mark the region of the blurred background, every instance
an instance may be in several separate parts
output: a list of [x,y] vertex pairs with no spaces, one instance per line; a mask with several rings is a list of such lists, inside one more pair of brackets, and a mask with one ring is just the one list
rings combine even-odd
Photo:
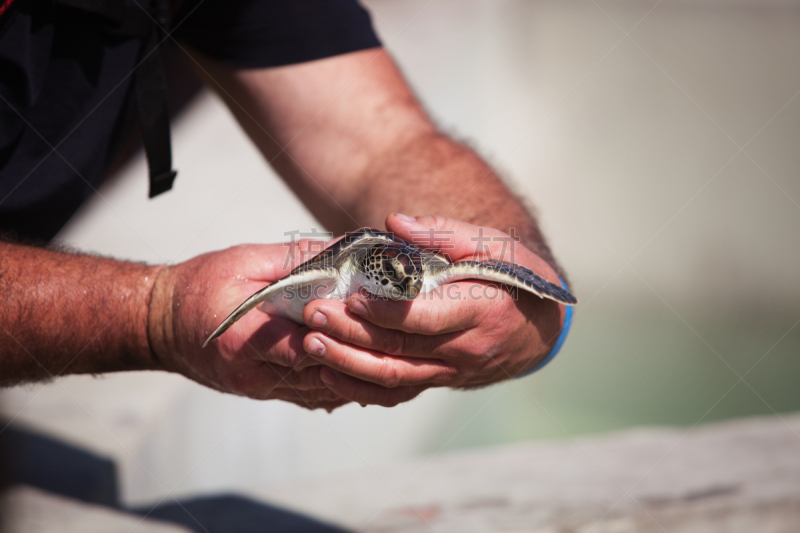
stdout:
[[[635,426],[674,425],[687,427],[713,420],[796,411],[800,408],[800,55],[800,2],[789,0],[538,1],[534,0],[367,0],[375,26],[429,112],[443,130],[475,147],[537,210],[540,221],[579,298],[573,330],[560,355],[545,369],[531,377],[472,392],[432,390],[395,409],[348,406],[328,415],[277,402],[262,403],[217,393],[176,376],[152,373],[67,377],[50,384],[20,387],[1,392],[3,415],[19,424],[115,460],[119,468],[121,500],[130,505],[153,503],[169,494],[176,497],[228,490],[242,491],[460,449],[536,439],[563,439]],[[148,202],[146,168],[141,155],[114,176],[59,235],[58,241],[81,250],[139,261],[174,262],[238,243],[285,241],[285,231],[322,228],[273,173],[214,93],[204,92],[173,125],[173,151],[179,177],[172,192]]]

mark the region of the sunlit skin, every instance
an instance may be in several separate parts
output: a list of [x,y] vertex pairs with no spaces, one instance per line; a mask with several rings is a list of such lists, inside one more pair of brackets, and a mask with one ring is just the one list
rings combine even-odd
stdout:
[[[407,390],[409,395],[431,386],[473,387],[484,385],[512,377],[530,368],[549,351],[558,336],[565,311],[564,306],[520,291],[516,302],[505,290],[484,291],[485,283],[466,281],[440,287],[428,295],[406,302],[375,298],[365,294],[355,295],[347,302],[316,300],[305,307],[304,320],[315,331],[305,336],[303,346],[310,356],[326,365],[321,374],[322,380],[344,397],[365,404],[393,405],[398,390]],[[415,224],[390,215],[386,226],[400,237],[424,246],[419,230],[432,227],[438,230],[454,231],[452,247],[446,251],[453,260],[500,258],[502,250],[502,241],[487,242],[491,258],[484,254],[475,256],[476,241],[480,228],[457,220],[440,217],[420,217]],[[559,283],[557,273],[540,258],[517,243],[512,251],[514,262],[530,268],[549,281]],[[503,232],[484,228],[483,236],[503,236]],[[435,243],[429,249],[439,249],[442,243]]]
[[[339,379],[333,368],[345,374],[383,386],[386,390],[374,389],[384,399],[374,398],[375,403],[387,403],[402,393],[405,378],[416,386],[408,394],[418,391],[421,383],[467,387],[485,384],[487,367],[493,367],[497,381],[517,374],[539,358],[527,351],[527,344],[540,345],[542,339],[526,339],[524,325],[516,331],[506,327],[527,316],[521,309],[525,301],[517,301],[497,283],[452,283],[431,293],[419,294],[424,281],[422,260],[412,250],[405,252],[400,245],[370,243],[368,238],[351,247],[352,252],[331,252],[335,247],[328,248],[321,261],[312,261],[295,271],[295,279],[307,272],[326,272],[332,267],[353,270],[355,278],[344,277],[347,283],[366,283],[362,296],[350,298],[347,307],[326,305],[326,301],[337,302],[343,298],[335,296],[309,303],[309,312],[299,309],[309,327],[328,333],[306,335],[303,349],[328,368],[321,368],[321,380],[334,387]],[[493,259],[516,260],[519,253],[536,268],[544,268],[512,240],[497,230],[489,230],[451,219],[421,218],[419,222],[402,216],[391,216],[387,222],[401,232],[406,225],[410,243],[414,240],[460,259]],[[297,287],[290,285],[276,291],[259,290],[224,321],[203,346],[213,346],[215,338],[229,343],[225,328],[251,313],[266,298],[279,304],[297,292]],[[291,313],[285,315],[281,304],[264,311],[300,320]],[[331,282],[326,282],[324,293],[348,295],[348,289],[331,290]],[[472,350],[472,360],[465,360],[465,350]],[[459,240],[451,243],[450,233],[460,235]],[[541,331],[540,335],[555,337],[557,333]],[[470,369],[474,361],[483,366]],[[363,239],[359,232],[350,238]]]
[[[149,335],[158,366],[165,370],[177,372],[214,389],[258,399],[283,399],[304,407],[332,409],[348,402],[321,382],[320,364],[303,357],[302,341],[311,329],[287,319],[258,312],[250,313],[232,328],[231,332],[205,348],[201,347],[203,341],[223,317],[222,311],[233,307],[256,290],[287,275],[292,265],[305,260],[310,250],[319,251],[323,244],[301,239],[296,246],[288,247],[284,244],[264,245],[244,245],[213,253],[206,254],[171,268],[161,270],[153,291],[148,322]],[[293,259],[287,262],[287,254],[293,254]],[[196,286],[195,280],[205,280]]]
[[[358,296],[348,302],[314,301],[304,311],[305,326],[253,311],[212,347],[199,348],[207,335],[248,295],[287,274],[284,244],[243,246],[203,255],[169,269],[0,241],[0,290],[6,299],[0,318],[0,377],[6,385],[72,373],[96,373],[126,370],[169,370],[223,391],[259,398],[281,398],[305,407],[331,409],[351,400],[363,404],[397,405],[431,386],[475,387],[505,379],[533,366],[554,345],[565,311],[555,303],[522,293],[516,302],[505,294],[494,300],[416,299],[410,302],[367,301],[365,317],[358,316]],[[484,235],[518,234],[513,260],[553,283],[564,276],[530,213],[483,160],[470,149],[438,132],[422,109],[390,57],[380,48],[285,67],[249,70],[233,69],[194,54],[187,58],[212,88],[218,91],[269,162],[321,223],[337,236],[364,226],[390,230],[418,245],[425,245],[411,230],[431,227],[453,231],[451,259],[473,258],[477,226],[486,227]],[[417,229],[392,213],[415,215],[443,214],[450,218],[420,218]],[[319,326],[312,319],[317,311],[325,315],[327,324]],[[458,282],[464,295],[475,282]],[[314,339],[327,348],[321,357]]]

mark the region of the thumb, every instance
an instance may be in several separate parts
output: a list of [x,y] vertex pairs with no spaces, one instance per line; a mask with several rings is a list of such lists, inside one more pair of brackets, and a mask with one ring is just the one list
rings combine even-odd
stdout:
[[440,251],[454,258],[460,258],[482,254],[485,246],[495,237],[508,236],[502,232],[493,228],[478,226],[456,219],[438,215],[412,217],[397,213],[391,213],[386,220],[386,226],[389,231],[421,248]]

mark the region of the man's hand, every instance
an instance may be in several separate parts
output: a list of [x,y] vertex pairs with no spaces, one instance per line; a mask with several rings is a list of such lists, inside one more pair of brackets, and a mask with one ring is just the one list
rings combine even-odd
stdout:
[[[235,324],[228,333],[204,349],[200,346],[221,321],[241,302],[266,285],[288,274],[293,267],[309,258],[309,241],[301,241],[291,250],[285,245],[245,245],[202,255],[179,265],[163,269],[159,274],[152,294],[148,319],[148,333],[152,349],[165,370],[177,372],[214,389],[259,399],[283,399],[307,408],[323,408],[329,411],[348,402],[321,382],[319,364],[305,356],[301,342],[310,329],[283,318],[273,317],[263,313],[249,313]],[[292,261],[287,261],[287,252],[296,254]]]
[[[410,302],[400,302],[355,295],[347,302],[317,300],[305,307],[304,320],[314,331],[305,336],[302,347],[313,357],[328,367],[321,371],[322,381],[343,397],[364,404],[395,405],[399,400],[398,391],[420,392],[430,386],[477,387],[513,377],[531,368],[548,353],[555,343],[563,323],[565,307],[520,290],[516,299],[504,289],[483,282],[465,281],[445,285]],[[556,271],[542,259],[503,232],[443,217],[419,217],[415,220],[392,214],[386,221],[389,230],[421,247],[447,253],[453,261],[472,259],[494,259],[514,262],[527,267],[549,281],[560,284]]]
[[[562,274],[535,219],[494,170],[472,150],[437,131],[385,49],[376,48],[286,67],[259,69],[237,69],[194,54],[201,75],[218,89],[242,125],[274,167],[320,221],[337,234],[364,226],[380,228],[387,212],[441,213],[485,227],[517,232],[523,241],[515,243],[513,260],[558,284],[556,273]],[[478,386],[507,378],[533,366],[555,342],[563,320],[564,308],[520,291],[518,302],[503,294],[492,301],[469,299],[470,287],[484,287],[481,283],[461,282],[410,303],[373,301],[365,302],[366,316],[358,317],[355,302],[318,301],[306,307],[305,323],[312,324],[313,311],[322,311],[317,332],[304,338],[304,347],[334,371],[320,374],[341,396],[366,404],[392,405],[412,397],[431,385]],[[423,226],[456,230],[449,253],[454,261],[474,256],[478,227],[446,220],[422,219]],[[390,216],[386,226],[405,239],[414,240],[410,231],[419,229]],[[492,241],[486,243],[497,256],[504,243]],[[326,355],[320,358],[315,338],[325,345]],[[484,236],[498,237],[504,234],[485,229]],[[464,301],[446,298],[455,290]]]

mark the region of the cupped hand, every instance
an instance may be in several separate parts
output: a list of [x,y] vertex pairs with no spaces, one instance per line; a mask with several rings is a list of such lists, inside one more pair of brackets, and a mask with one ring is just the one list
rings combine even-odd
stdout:
[[323,247],[319,241],[303,240],[289,248],[285,244],[267,245],[242,245],[225,250],[201,255],[186,262],[161,270],[152,291],[148,321],[148,334],[154,354],[165,370],[176,372],[214,389],[258,399],[282,399],[310,409],[323,408],[330,411],[349,402],[321,381],[319,363],[307,357],[301,343],[310,330],[289,320],[257,312],[248,313],[216,341],[201,349],[203,342],[225,317],[243,301],[266,285],[287,275],[291,269],[311,257]]
[[[320,378],[342,397],[364,404],[394,405],[432,386],[471,387],[483,386],[519,375],[537,364],[554,347],[563,323],[566,307],[521,290],[512,294],[495,284],[468,280],[444,285],[411,301],[393,301],[357,294],[347,302],[316,300],[305,307],[304,320],[314,331],[305,335],[303,346],[310,356],[325,365]],[[538,256],[504,232],[443,217],[407,217],[392,215],[387,218],[387,229],[418,246],[447,253],[452,261],[492,259],[517,263],[530,269],[548,281],[561,285],[554,269]]]

